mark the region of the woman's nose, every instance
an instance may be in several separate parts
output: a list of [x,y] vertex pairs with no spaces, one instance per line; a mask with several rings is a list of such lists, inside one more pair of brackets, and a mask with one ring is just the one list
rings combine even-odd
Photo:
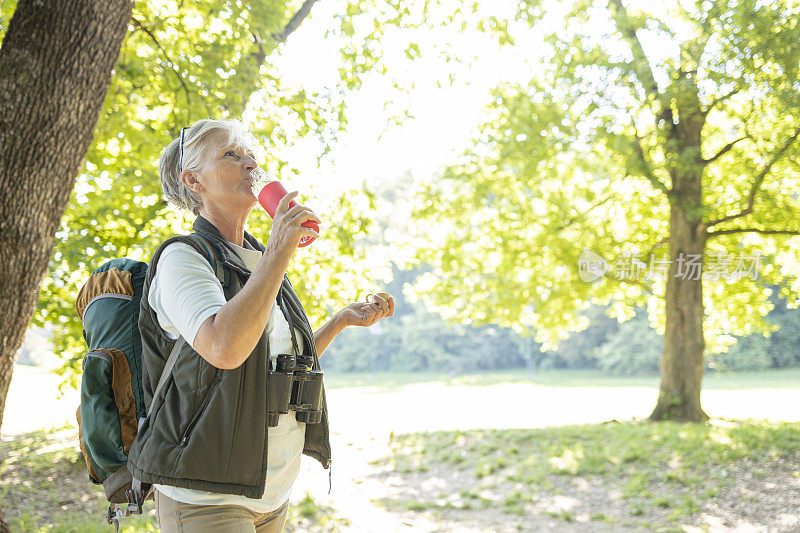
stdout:
[[255,160],[255,159],[249,156],[245,156],[244,160],[244,164],[245,168],[249,171],[254,169],[258,167],[258,163]]

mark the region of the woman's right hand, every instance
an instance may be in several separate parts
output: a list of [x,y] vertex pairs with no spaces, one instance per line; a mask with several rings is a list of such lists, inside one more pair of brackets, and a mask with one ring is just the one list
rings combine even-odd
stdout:
[[289,209],[288,206],[291,200],[297,195],[299,191],[292,191],[285,195],[279,202],[273,220],[273,225],[266,246],[266,252],[275,251],[279,253],[285,253],[291,256],[298,247],[301,240],[304,236],[310,236],[319,237],[319,233],[311,228],[302,227],[302,224],[309,220],[313,220],[319,224],[323,223],[308,207],[298,204]]

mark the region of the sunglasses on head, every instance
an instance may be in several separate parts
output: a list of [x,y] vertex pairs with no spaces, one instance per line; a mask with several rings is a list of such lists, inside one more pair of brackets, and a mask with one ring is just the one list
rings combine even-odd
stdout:
[[182,161],[183,156],[184,134],[185,130],[189,129],[189,127],[182,127],[180,131],[179,150],[179,170],[181,171],[183,170]]

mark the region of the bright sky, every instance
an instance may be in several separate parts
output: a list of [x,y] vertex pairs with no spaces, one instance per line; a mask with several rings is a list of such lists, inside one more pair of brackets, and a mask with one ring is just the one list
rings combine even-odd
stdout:
[[[321,147],[312,139],[283,153],[282,157],[301,171],[295,186],[313,188],[317,194],[328,196],[360,185],[402,178],[411,173],[415,183],[434,178],[441,169],[470,147],[476,127],[487,119],[486,107],[492,90],[504,81],[528,82],[538,68],[537,62],[547,52],[540,36],[560,29],[568,2],[550,0],[545,2],[547,14],[535,33],[524,23],[510,23],[516,46],[499,47],[496,38],[481,32],[463,31],[455,25],[419,30],[392,30],[382,40],[390,76],[372,75],[364,77],[361,89],[346,99],[349,125],[320,168],[314,155]],[[327,0],[315,4],[310,15],[292,35],[273,59],[287,85],[312,91],[333,87],[338,79],[340,43],[325,38],[325,33],[345,4],[344,0]],[[677,52],[673,45],[661,37],[640,32],[645,51],[652,61],[658,62]],[[508,0],[478,3],[483,16],[494,16],[501,20],[514,21],[517,2]],[[471,58],[469,66],[445,63],[434,46],[449,46],[452,54],[462,58]],[[419,44],[422,56],[415,61],[407,60],[404,51],[411,42]],[[389,113],[402,114],[406,109],[413,118],[398,126],[388,120]],[[441,13],[468,2],[441,0]],[[663,18],[672,2],[665,0],[652,7]],[[446,81],[446,72],[453,72],[456,83],[437,88],[437,81]],[[400,92],[393,88],[391,76],[414,90]],[[597,32],[611,32],[605,20],[598,20]],[[434,9],[429,21],[437,18]]]
[[[461,34],[447,27],[432,31],[407,31],[388,36],[382,40],[391,66],[390,75],[415,88],[404,95],[392,87],[392,80],[385,76],[376,75],[365,78],[361,89],[347,99],[348,127],[320,169],[313,154],[320,146],[312,140],[282,155],[301,171],[296,187],[311,186],[325,196],[359,186],[362,182],[373,183],[405,177],[410,170],[416,182],[427,179],[470,146],[469,141],[477,125],[483,121],[489,92],[500,80],[523,75],[525,58],[519,48],[500,50],[490,37],[473,34]],[[325,34],[342,2],[326,1],[315,4],[312,14],[288,40],[276,62],[286,84],[311,90],[332,87],[338,78],[339,54],[337,44],[325,39]],[[478,57],[471,69],[447,64],[435,53],[425,53],[434,43],[452,40],[459,55]],[[414,62],[406,59],[404,51],[409,42],[418,42],[423,52],[421,58]],[[414,116],[400,127],[389,123],[388,113],[402,113],[406,108]],[[456,69],[456,84],[437,88],[436,82],[447,69]],[[511,5],[507,2],[498,2],[492,6],[494,15],[501,16],[501,4]],[[388,101],[389,110],[383,110]]]

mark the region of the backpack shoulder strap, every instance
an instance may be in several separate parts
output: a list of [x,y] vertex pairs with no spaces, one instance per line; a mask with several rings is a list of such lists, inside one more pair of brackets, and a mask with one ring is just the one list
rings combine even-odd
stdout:
[[[155,255],[151,264],[156,263],[160,255],[162,249],[169,243],[177,241],[186,243],[190,245],[207,259],[211,265],[217,278],[224,287],[227,285],[228,277],[227,270],[222,267],[222,263],[211,245],[203,238],[196,234],[181,236],[176,236],[171,238],[160,246]],[[172,371],[182,347],[186,344],[186,340],[180,335],[175,342],[159,378],[158,384],[154,390],[152,398],[155,399],[164,387]],[[151,268],[148,274],[151,281],[155,269]]]
[[192,233],[188,237],[193,238],[200,242],[205,252],[205,256],[211,265],[218,279],[224,288],[225,286],[226,288],[228,279],[227,272],[222,266],[222,262],[212,245],[203,237],[196,233]]
[[[186,343],[185,339],[181,336],[179,336],[172,348],[168,359],[163,369],[157,385],[153,394],[153,399],[155,399],[164,387],[171,373],[181,349]],[[149,405],[147,414],[149,415]],[[153,402],[150,403],[151,407]]]

